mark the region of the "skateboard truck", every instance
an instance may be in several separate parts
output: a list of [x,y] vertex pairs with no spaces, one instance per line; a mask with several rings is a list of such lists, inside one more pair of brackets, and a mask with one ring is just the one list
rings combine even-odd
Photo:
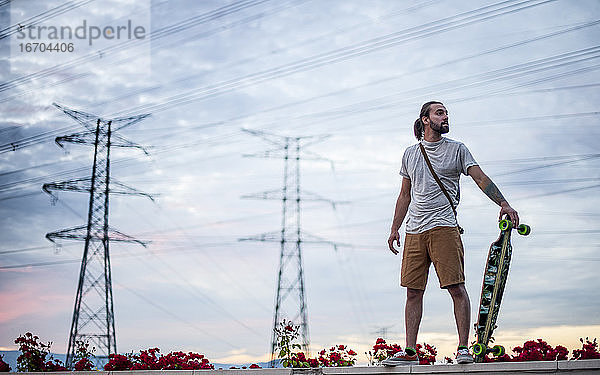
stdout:
[[485,345],[481,343],[475,343],[473,346],[473,354],[478,357],[482,357],[486,355],[487,354],[492,354],[496,357],[498,357],[502,356],[506,353],[504,347],[500,345],[496,345],[491,348],[490,348]]
[[519,234],[525,236],[530,234],[531,233],[531,229],[529,225],[524,224],[520,224],[519,226],[515,228],[510,220],[506,219],[504,219],[499,221],[499,227],[501,231],[505,231],[511,229],[516,229]]

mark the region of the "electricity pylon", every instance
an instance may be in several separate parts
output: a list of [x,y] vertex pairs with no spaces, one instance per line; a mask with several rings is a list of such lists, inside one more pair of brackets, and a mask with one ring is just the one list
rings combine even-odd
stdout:
[[392,328],[396,325],[391,325],[389,326],[382,326],[377,329],[371,333],[378,335],[376,336],[379,338],[387,339],[387,335],[391,328]]
[[332,245],[337,250],[338,244],[304,232],[301,228],[301,202],[308,200],[329,202],[335,209],[336,202],[321,197],[313,193],[301,191],[300,182],[300,159],[311,160],[328,160],[306,150],[301,154],[302,148],[326,139],[328,135],[314,136],[290,137],[277,135],[261,131],[242,129],[250,134],[260,137],[275,146],[275,149],[247,156],[284,159],[283,187],[279,190],[273,190],[255,194],[242,196],[244,198],[282,200],[282,222],[280,231],[266,233],[256,236],[240,239],[240,241],[267,241],[280,243],[280,257],[271,346],[271,364],[273,368],[276,357],[276,348],[278,339],[276,329],[284,319],[300,327],[301,347],[306,354],[310,356],[310,348],[309,331],[304,282],[304,277],[302,255],[302,243],[326,243]]
[[88,342],[97,349],[97,358],[101,359],[117,352],[116,342],[109,246],[110,241],[133,242],[146,246],[145,242],[133,238],[114,229],[109,226],[109,194],[143,195],[152,199],[151,195],[140,192],[123,184],[110,181],[110,147],[133,147],[142,149],[144,148],[127,140],[114,132],[138,122],[149,116],[148,114],[112,119],[104,119],[88,113],[77,111],[54,104],[59,109],[86,127],[85,131],[55,138],[55,142],[61,147],[64,142],[94,145],[94,158],[91,177],[44,184],[42,189],[53,196],[52,190],[64,190],[89,192],[88,224],[57,231],[46,234],[46,238],[54,243],[58,239],[80,240],[85,242],[69,338],[66,362],[68,368],[72,367],[77,341]]

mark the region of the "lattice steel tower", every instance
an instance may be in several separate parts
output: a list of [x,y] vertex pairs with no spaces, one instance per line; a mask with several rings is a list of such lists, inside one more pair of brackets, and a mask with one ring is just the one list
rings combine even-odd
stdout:
[[87,130],[69,135],[57,137],[55,141],[61,148],[63,142],[94,145],[94,158],[91,177],[44,184],[42,189],[53,196],[52,190],[64,190],[89,192],[88,224],[45,234],[46,238],[54,243],[56,239],[81,240],[85,242],[69,338],[66,364],[71,369],[77,341],[89,342],[91,346],[96,347],[97,358],[101,359],[117,352],[116,342],[109,245],[111,241],[144,243],[109,227],[109,194],[144,195],[152,199],[150,195],[141,192],[110,179],[110,147],[142,147],[127,140],[115,132],[140,121],[150,115],[145,114],[129,117],[106,119],[87,113],[70,109],[54,104],[59,109],[83,125]]
[[282,136],[260,131],[242,129],[251,134],[260,137],[277,147],[261,154],[245,155],[247,156],[284,159],[283,187],[279,190],[273,190],[255,194],[243,196],[242,198],[282,200],[282,222],[280,231],[266,233],[256,236],[240,239],[240,241],[267,241],[280,243],[280,256],[271,345],[271,366],[274,367],[275,352],[277,340],[277,335],[275,330],[284,319],[300,326],[301,345],[304,352],[310,355],[310,347],[308,317],[306,303],[302,254],[302,243],[327,243],[337,247],[336,243],[330,242],[304,232],[301,228],[301,202],[308,200],[323,201],[336,204],[311,192],[301,191],[300,184],[300,159],[328,160],[306,151],[301,155],[301,148],[325,139],[327,135],[317,136],[291,137]]

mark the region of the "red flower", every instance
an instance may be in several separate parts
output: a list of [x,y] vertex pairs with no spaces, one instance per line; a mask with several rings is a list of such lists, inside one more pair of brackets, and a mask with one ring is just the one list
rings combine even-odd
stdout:
[[161,351],[157,348],[142,351],[137,355],[132,355],[130,358],[122,355],[110,355],[108,364],[104,367],[105,371],[134,370],[185,370],[208,369],[214,369],[214,366],[201,354],[190,352],[186,353],[179,351],[169,353],[165,355],[157,354]]
[[3,356],[0,355],[0,372],[9,372],[11,371],[11,367],[7,363],[3,361]]
[[573,359],[600,359],[600,352],[598,352],[598,345],[596,339],[590,342],[588,338],[584,341],[581,337],[580,341],[582,342],[582,349],[577,349],[573,351]]
[[79,360],[74,366],[75,371],[91,371],[93,367],[93,363],[87,358],[83,358]]
[[123,355],[117,354],[110,354],[108,363],[104,367],[104,371],[121,371],[130,370],[133,366],[133,365],[129,358]]
[[330,357],[331,361],[332,361],[336,362],[340,360],[341,358],[340,354],[336,352],[332,353],[331,353]]

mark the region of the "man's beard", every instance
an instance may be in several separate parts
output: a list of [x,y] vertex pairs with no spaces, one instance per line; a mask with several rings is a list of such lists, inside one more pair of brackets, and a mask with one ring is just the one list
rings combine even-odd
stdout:
[[443,123],[437,124],[432,121],[430,127],[431,125],[431,129],[441,134],[445,134],[449,132],[449,125],[448,123],[442,124]]

